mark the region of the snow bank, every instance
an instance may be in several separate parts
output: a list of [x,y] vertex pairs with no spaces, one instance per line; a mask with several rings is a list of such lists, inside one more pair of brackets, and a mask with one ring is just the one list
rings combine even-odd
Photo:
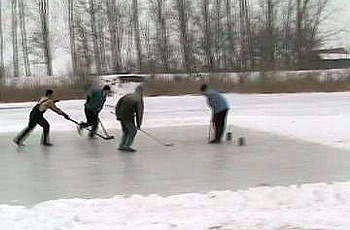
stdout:
[[205,194],[186,194],[167,197],[161,197],[157,195],[144,196],[134,195],[128,198],[119,196],[109,199],[98,199],[88,200],[78,199],[49,201],[28,209],[23,207],[0,206],[0,229],[5,230],[43,229],[48,230],[67,229],[92,229],[104,230],[111,229],[133,230],[137,229],[152,230],[182,229],[180,230],[225,229],[246,230],[265,229],[350,229],[350,183],[337,183],[332,185],[322,184],[312,184],[308,185],[270,188],[266,187],[253,188],[247,191],[229,192],[231,191],[212,192]]

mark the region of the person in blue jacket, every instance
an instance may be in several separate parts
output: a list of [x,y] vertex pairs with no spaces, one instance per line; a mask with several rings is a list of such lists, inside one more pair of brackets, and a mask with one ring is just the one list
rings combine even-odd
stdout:
[[215,138],[208,143],[213,144],[221,143],[222,136],[223,136],[226,124],[226,119],[228,111],[230,108],[228,103],[226,99],[217,91],[209,87],[205,84],[203,84],[200,89],[204,96],[207,97],[207,102],[212,111],[212,116],[211,120],[214,125],[215,131]]
[[78,126],[78,132],[81,133],[81,129],[89,127],[91,127],[91,131],[89,133],[89,138],[93,138],[96,131],[98,127],[99,118],[99,114],[102,109],[107,97],[109,94],[111,90],[110,86],[106,85],[101,89],[97,88],[93,88],[88,91],[86,98],[86,102],[84,105],[84,110],[87,120],[87,122],[81,122]]

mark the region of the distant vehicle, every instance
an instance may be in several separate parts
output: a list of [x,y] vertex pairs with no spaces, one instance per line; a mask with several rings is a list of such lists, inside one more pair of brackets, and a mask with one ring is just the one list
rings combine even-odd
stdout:
[[117,75],[105,75],[100,77],[101,80],[103,84],[114,85],[124,83],[131,83],[129,82],[141,83],[145,82],[151,75],[145,74],[123,74],[119,75],[119,74]]

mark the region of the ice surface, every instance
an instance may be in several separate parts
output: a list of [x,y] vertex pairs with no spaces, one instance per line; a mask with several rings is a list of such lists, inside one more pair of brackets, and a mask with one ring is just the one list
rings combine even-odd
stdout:
[[[348,131],[350,107],[348,101],[350,93],[313,93],[309,94],[245,95],[227,94],[233,108],[229,119],[235,139],[241,136],[246,136],[248,145],[244,147],[237,147],[234,143],[217,146],[205,145],[210,114],[203,97],[193,96],[146,98],[145,128],[164,140],[175,144],[174,148],[163,148],[140,133],[136,141],[137,153],[128,155],[116,152],[117,140],[106,142],[99,140],[92,142],[75,134],[75,126],[50,111],[46,115],[50,121],[52,129],[52,138],[56,146],[48,149],[38,145],[40,136],[39,129],[30,136],[24,149],[18,152],[9,140],[26,125],[28,115],[33,103],[6,104],[0,105],[1,148],[0,173],[1,180],[0,195],[3,204],[0,208],[0,229],[176,229],[349,229],[350,185],[348,181],[350,135]],[[82,101],[61,101],[57,104],[78,120],[84,119]],[[119,125],[107,107],[100,117],[113,135],[119,138]],[[14,205],[18,204],[31,205],[45,200],[52,200],[29,208]],[[253,130],[258,130],[275,134],[261,133]],[[241,129],[236,126],[251,128]],[[111,100],[107,103],[113,105]]]

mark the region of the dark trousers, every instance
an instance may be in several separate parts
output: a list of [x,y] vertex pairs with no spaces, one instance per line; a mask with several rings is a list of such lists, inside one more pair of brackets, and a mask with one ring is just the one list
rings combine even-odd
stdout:
[[122,128],[123,134],[122,139],[120,143],[119,148],[127,148],[131,146],[133,142],[136,135],[137,131],[135,124],[133,121],[130,121],[120,120]]
[[215,141],[221,141],[222,137],[224,133],[226,123],[226,119],[228,110],[224,110],[216,114],[214,114],[212,120],[214,125],[215,131]]
[[40,125],[43,129],[43,132],[41,140],[41,144],[48,144],[49,142],[49,136],[50,126],[46,119],[43,117],[43,113],[39,111],[39,109],[38,108],[34,108],[31,112],[30,114],[30,118],[28,126],[22,131],[19,134],[15,139],[17,142],[21,143],[25,142],[24,141],[30,133],[36,126],[36,125]]
[[89,110],[86,108],[84,109],[87,120],[87,121],[85,124],[84,122],[80,124],[81,129],[82,128],[86,128],[91,126],[91,130],[94,131],[89,135],[93,136],[93,132],[95,132],[97,130],[98,126],[98,121],[99,117],[98,116],[99,114]]

